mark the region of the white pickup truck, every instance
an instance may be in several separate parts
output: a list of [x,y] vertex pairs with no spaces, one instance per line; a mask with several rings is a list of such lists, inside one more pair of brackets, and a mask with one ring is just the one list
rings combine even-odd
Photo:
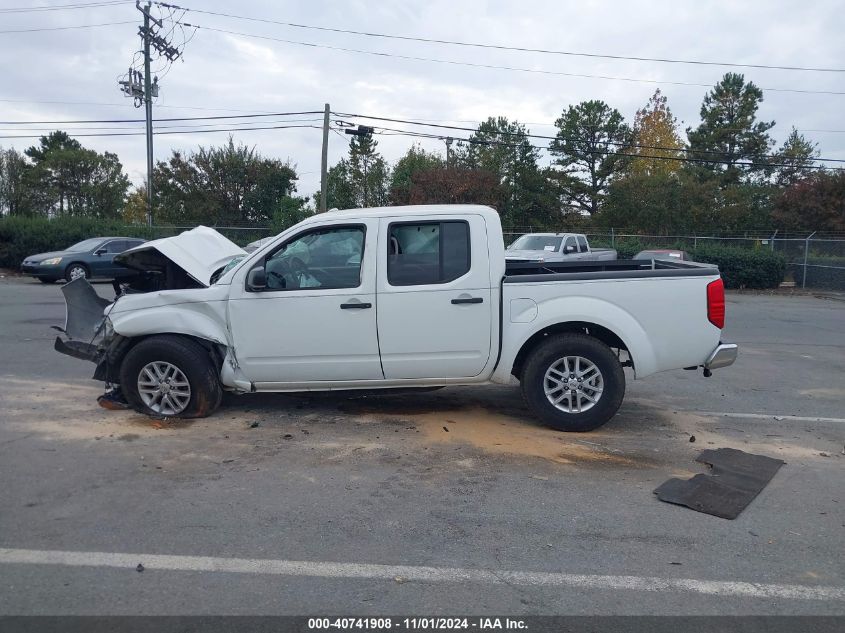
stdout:
[[97,362],[96,378],[117,386],[132,408],[154,416],[209,416],[219,405],[223,390],[243,393],[402,388],[520,382],[528,406],[545,423],[564,431],[587,431],[602,425],[616,413],[625,393],[625,365],[639,378],[671,369],[703,367],[705,372],[734,363],[738,347],[720,342],[725,310],[723,285],[716,267],[681,261],[628,261],[506,264],[501,225],[496,211],[485,206],[439,205],[346,210],[314,215],[248,255],[216,232],[202,227],[125,252],[120,261],[139,271],[139,279],[112,302],[99,298],[83,279],[64,286],[68,309],[65,337],[56,339],[57,351]]
[[530,233],[522,235],[507,247],[505,255],[508,262],[549,262],[617,260],[617,250],[610,249],[591,248],[586,235],[570,233]]

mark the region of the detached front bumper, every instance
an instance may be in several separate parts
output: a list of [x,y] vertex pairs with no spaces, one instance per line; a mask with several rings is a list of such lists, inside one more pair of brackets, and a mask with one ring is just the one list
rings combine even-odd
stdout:
[[728,344],[720,343],[714,351],[709,356],[703,365],[706,370],[718,369],[732,365],[736,360],[738,353],[738,344]]

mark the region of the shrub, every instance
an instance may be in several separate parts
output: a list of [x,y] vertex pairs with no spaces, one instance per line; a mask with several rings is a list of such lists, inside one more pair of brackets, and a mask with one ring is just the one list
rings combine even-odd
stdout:
[[39,217],[29,217],[13,216],[0,218],[0,267],[17,269],[25,257],[38,253],[62,250],[75,243],[91,237],[104,236],[120,236],[149,238],[161,236],[152,234],[154,230],[141,226],[126,226],[120,221],[99,220],[90,218],[73,217],[50,219]]
[[713,264],[717,265],[727,288],[745,288],[756,289],[777,288],[783,280],[786,268],[786,263],[782,255],[773,252],[767,249],[748,249],[732,247],[702,246],[692,250],[690,254],[694,261]]

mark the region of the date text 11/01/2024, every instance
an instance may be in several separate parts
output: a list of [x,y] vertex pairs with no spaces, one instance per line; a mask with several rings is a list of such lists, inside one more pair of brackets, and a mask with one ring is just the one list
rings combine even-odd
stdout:
[[467,630],[471,629],[486,630],[524,630],[528,628],[526,622],[520,619],[495,617],[458,618],[438,617],[419,617],[397,618],[379,617],[361,618],[309,618],[308,623],[309,630],[438,630]]

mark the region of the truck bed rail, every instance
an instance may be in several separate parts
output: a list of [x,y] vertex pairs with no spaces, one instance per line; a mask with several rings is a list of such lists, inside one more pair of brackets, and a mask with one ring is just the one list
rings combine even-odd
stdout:
[[715,265],[685,261],[663,260],[600,260],[593,261],[557,262],[553,263],[507,262],[504,283],[522,283],[577,280],[704,276],[717,275],[719,270]]

